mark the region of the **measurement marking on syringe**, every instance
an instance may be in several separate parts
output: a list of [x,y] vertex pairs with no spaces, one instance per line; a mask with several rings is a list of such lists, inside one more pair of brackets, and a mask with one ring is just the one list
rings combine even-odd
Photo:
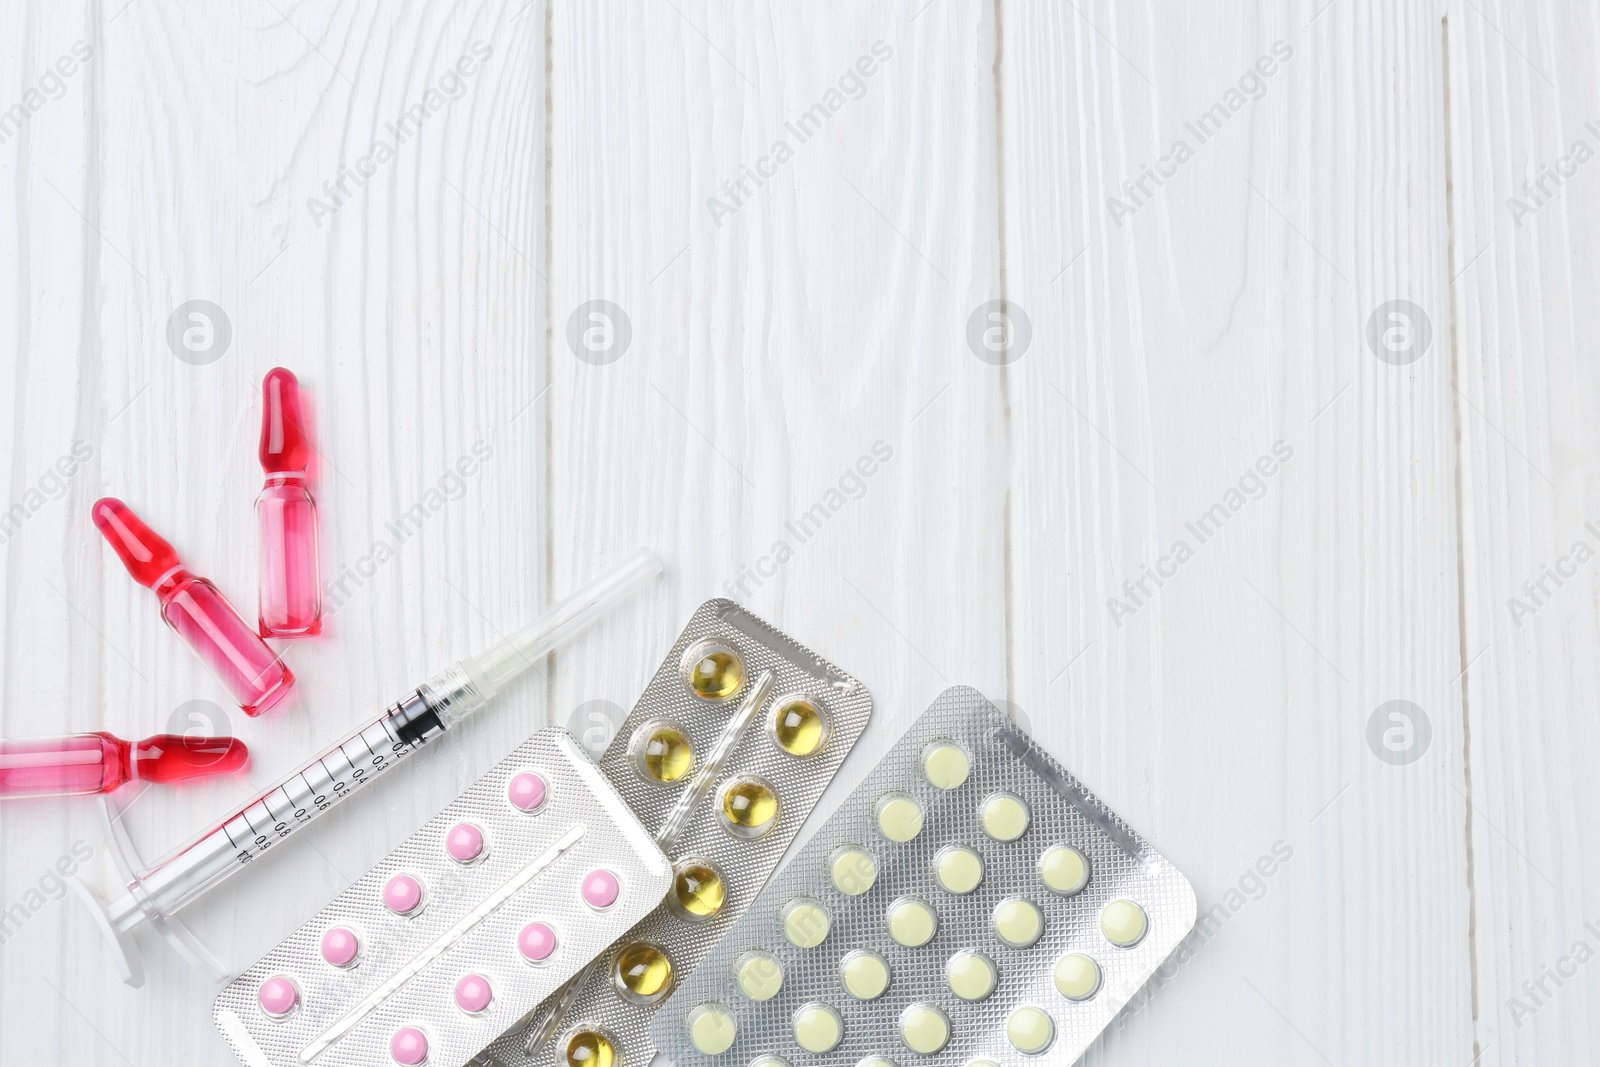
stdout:
[[526,865],[415,956],[399,970],[304,1048],[299,1055],[301,1062],[308,1063],[355,1027],[359,1022],[467,934],[480,922],[582,839],[586,829],[580,825],[570,829],[548,849]]

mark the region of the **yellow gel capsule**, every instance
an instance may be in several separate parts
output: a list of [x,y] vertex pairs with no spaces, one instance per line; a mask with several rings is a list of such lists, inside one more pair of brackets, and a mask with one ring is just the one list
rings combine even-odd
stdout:
[[1051,847],[1044,852],[1039,862],[1040,875],[1047,888],[1060,895],[1069,896],[1080,892],[1088,882],[1090,870],[1088,860],[1081,852],[1069,846],[1057,845]]
[[901,1036],[908,1049],[921,1055],[933,1055],[944,1048],[950,1038],[950,1024],[948,1018],[940,1009],[926,1003],[913,1003],[902,1012],[900,1019]]
[[1054,1038],[1054,1025],[1051,1017],[1037,1007],[1023,1006],[1013,1011],[1007,1021],[1006,1030],[1007,1038],[1014,1047],[1026,1054],[1037,1054],[1048,1048]]
[[568,1037],[565,1046],[565,1056],[568,1067],[613,1067],[616,1060],[616,1050],[610,1039],[604,1034],[590,1030],[581,1030]]
[[936,872],[939,883],[948,892],[959,895],[968,894],[975,890],[982,880],[984,869],[983,859],[973,849],[963,846],[949,846],[940,851],[936,858]]
[[996,793],[985,799],[980,812],[982,825],[987,835],[1000,842],[1017,841],[1028,828],[1030,821],[1030,812],[1025,802],[1015,795],[1008,793]]
[[948,791],[958,788],[966,782],[970,772],[970,761],[968,755],[961,747],[950,741],[939,741],[931,744],[924,750],[922,761],[924,775],[929,782],[937,788]]
[[843,1034],[843,1024],[837,1012],[828,1005],[812,1002],[804,1005],[793,1015],[793,1031],[796,1042],[806,1051],[818,1054],[829,1052],[839,1044]]
[[772,726],[774,737],[780,747],[789,754],[798,757],[807,757],[819,751],[823,744],[827,730],[826,718],[820,708],[810,701],[796,698],[777,708]]
[[733,1045],[737,1032],[736,1024],[730,1013],[721,1004],[709,1003],[698,1006],[689,1013],[687,1024],[691,1043],[703,1054],[710,1056],[720,1055]]
[[737,836],[747,838],[759,837],[770,830],[778,814],[779,806],[777,794],[765,781],[752,777],[731,779],[721,790],[720,811],[725,827]]
[[1101,914],[1100,924],[1103,933],[1108,940],[1120,947],[1132,947],[1142,940],[1147,930],[1147,917],[1143,909],[1133,901],[1125,899],[1116,899],[1107,903]]
[[846,846],[835,850],[830,859],[830,874],[833,885],[841,892],[851,896],[857,896],[869,890],[877,879],[877,866],[871,855],[859,848]]
[[877,954],[862,950],[858,950],[847,954],[839,964],[842,983],[847,993],[858,1000],[874,1000],[887,990],[890,980],[890,970],[886,961]]
[[905,843],[917,837],[923,827],[923,812],[921,806],[912,798],[903,794],[890,794],[880,798],[875,807],[878,825],[881,833],[889,840],[898,843]]
[[1043,916],[1037,906],[1023,898],[1014,897],[1003,900],[996,908],[993,915],[994,928],[1001,941],[1013,948],[1025,948],[1035,943],[1043,933]]
[[675,909],[687,918],[699,920],[713,917],[723,906],[726,899],[726,886],[718,870],[704,860],[688,860],[679,864],[675,870],[672,900]]
[[613,975],[614,985],[625,1000],[642,1005],[653,1004],[665,998],[670,989],[672,977],[672,965],[665,953],[657,946],[644,942],[635,942],[623,948],[618,954]]
[[783,912],[785,934],[789,941],[797,947],[804,949],[816,947],[826,939],[830,928],[830,920],[827,911],[817,902],[808,898],[798,898],[785,905]]
[[1057,962],[1053,970],[1053,981],[1059,992],[1069,1000],[1080,1001],[1092,998],[1101,985],[1101,974],[1098,964],[1089,956],[1079,953],[1071,953],[1062,956]]
[[993,991],[997,982],[997,969],[988,957],[979,952],[964,951],[952,956],[945,967],[950,990],[958,997],[967,1001],[979,1001],[988,997]]
[[899,944],[906,947],[920,947],[928,943],[936,933],[938,924],[937,914],[924,902],[910,897],[898,899],[890,908],[888,918],[891,937]]
[[758,1002],[764,1002],[773,998],[781,989],[783,982],[783,972],[781,966],[773,956],[763,952],[750,952],[742,956],[738,962],[736,971],[739,988],[748,999]]
[[686,734],[672,723],[650,723],[642,727],[635,744],[635,760],[640,770],[649,778],[662,783],[675,783],[688,775],[694,764],[693,746]]
[[731,696],[740,688],[743,678],[743,663],[731,648],[718,643],[706,643],[691,650],[687,670],[687,682],[696,695],[706,699],[719,700]]

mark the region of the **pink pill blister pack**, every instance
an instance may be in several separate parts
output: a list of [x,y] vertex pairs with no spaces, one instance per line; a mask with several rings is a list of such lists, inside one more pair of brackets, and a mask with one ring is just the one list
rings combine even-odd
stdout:
[[294,933],[227,986],[214,1002],[214,1021],[241,1061],[253,1067],[383,1067],[463,1063],[562,984],[661,902],[672,883],[672,866],[610,781],[564,730],[546,729],[535,734]]

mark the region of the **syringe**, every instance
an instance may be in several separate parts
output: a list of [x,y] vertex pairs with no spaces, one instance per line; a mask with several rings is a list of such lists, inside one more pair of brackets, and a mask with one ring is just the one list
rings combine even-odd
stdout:
[[[651,551],[641,548],[596,580],[578,590],[533,623],[438,674],[368,723],[157,863],[141,870],[119,862],[127,883],[125,894],[110,903],[102,902],[79,883],[73,889],[91,907],[98,926],[116,952],[124,981],[136,986],[142,984],[142,969],[131,932],[147,922],[161,931],[185,957],[223,978],[226,974],[172,915],[233,873],[245,867],[371,781],[474,712],[548,652],[599,618],[603,613],[661,573],[662,563]],[[127,842],[118,822],[110,820],[112,855]]]

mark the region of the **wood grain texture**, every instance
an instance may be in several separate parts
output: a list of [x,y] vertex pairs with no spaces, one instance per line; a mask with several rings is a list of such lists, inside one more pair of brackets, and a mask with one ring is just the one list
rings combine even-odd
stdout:
[[[1045,745],[1192,877],[1211,925],[1088,1055],[1085,1063],[1577,1063],[1595,1058],[1594,967],[1581,966],[1527,1016],[1510,1005],[1600,923],[1586,838],[1595,825],[1597,565],[1585,562],[1523,619],[1506,602],[1599,526],[1588,303],[1599,163],[1584,162],[1523,219],[1506,203],[1582,139],[1600,151],[1592,7],[1315,3],[1160,9],[1111,3],[635,4],[185,4],[113,0],[76,10],[35,3],[0,9],[0,112],[38,87],[43,103],[0,147],[0,364],[5,507],[40,494],[0,549],[0,735],[189,727],[187,700],[225,701],[94,535],[88,505],[111,492],[139,508],[249,613],[254,604],[255,384],[276,363],[300,372],[317,408],[324,564],[337,589],[326,638],[284,648],[300,680],[293,701],[260,720],[230,719],[256,755],[247,779],[141,794],[127,816],[140,847],[158,854],[452,660],[509,629],[642,543],[668,560],[667,578],[385,785],[185,914],[228,963],[253,960],[544,721],[591,730],[632,701],[684,618],[708,596],[733,596],[868,683],[877,717],[820,810],[829,811],[938,690],[962,681],[1008,703]],[[143,991],[118,984],[86,919],[41,879],[76,840],[94,848],[85,877],[112,885],[92,804],[25,801],[0,808],[0,907],[43,901],[0,947],[0,1062],[232,1063],[208,1016],[212,988],[151,937]],[[194,298],[222,306],[233,342],[217,362],[195,367],[169,350],[167,317]],[[1433,735],[1415,763],[1388,765],[1368,748],[1368,719],[1396,698],[1417,704]],[[1396,366],[1371,350],[1368,319],[1388,300],[1411,300],[1432,328],[1422,357]],[[40,77],[80,39],[94,52],[57,90]],[[93,452],[63,487],[43,478],[78,442]],[[392,525],[421,502],[441,499],[413,534]],[[361,174],[380,139],[394,152]]]
[[[1445,345],[1409,369],[1380,363],[1362,338],[1368,312],[1394,296],[1442,309],[1446,291],[1440,33],[1426,11],[1334,7],[1320,18],[1290,6],[1155,15],[1114,3],[1055,7],[1004,4],[1007,294],[1032,321],[1032,346],[1005,374],[1012,415],[1013,693],[1049,744],[1188,873],[1212,922],[1191,939],[1192,962],[1173,967],[1148,1008],[1118,1022],[1086,1062],[1165,1063],[1201,1032],[1203,1062],[1344,1063],[1471,1059],[1470,976],[1456,631],[1452,395]],[[1363,740],[1369,714],[1393,697],[1417,701],[1434,723],[1433,746],[1412,766],[1383,766]]]
[[[78,439],[95,450],[88,467],[6,545],[5,735],[103,728],[131,738],[163,730],[187,699],[226,700],[159,620],[154,598],[128,580],[89,524],[89,503],[105,492],[126,498],[246,611],[253,615],[258,380],[275,363],[296,368],[315,399],[324,567],[340,588],[324,639],[284,647],[300,682],[290,702],[259,720],[231,719],[254,753],[249,779],[145,793],[127,815],[135,839],[153,858],[451,661],[538,612],[545,592],[545,511],[540,420],[519,416],[543,387],[544,130],[543,25],[511,4],[399,10],[372,4],[176,8],[139,2],[122,11],[16,12],[8,94],[84,37],[97,52],[68,88],[5,149],[19,256],[5,265],[16,324],[4,373],[15,384],[5,426],[13,500]],[[146,989],[122,988],[75,902],[50,902],[3,948],[0,1062],[168,1062],[187,1051],[215,1064],[229,1057],[208,1021],[211,986],[150,937]],[[429,758],[396,771],[383,797],[355,800],[305,834],[305,841],[184,914],[225,961],[240,966],[272,945],[528,733],[542,695],[535,684]],[[99,853],[86,872],[106,889],[113,882],[89,803],[8,803],[3,821],[3,902],[16,903],[75,838]],[[166,344],[168,313],[195,297],[221,304],[234,329],[231,348],[206,367],[180,362]],[[451,498],[404,536],[389,527],[433,490]],[[443,79],[479,42],[492,51],[461,84]],[[350,174],[381,139],[395,151],[360,184]],[[464,479],[457,462],[483,442],[492,455]],[[435,91],[443,104],[391,130]]]
[[1600,892],[1594,853],[1579,843],[1590,839],[1600,803],[1593,767],[1600,740],[1595,720],[1598,575],[1590,558],[1600,545],[1596,405],[1600,382],[1593,356],[1595,263],[1592,251],[1600,226],[1594,155],[1600,148],[1596,11],[1590,6],[1466,5],[1449,16],[1454,248],[1456,344],[1463,533],[1464,648],[1474,660],[1468,684],[1477,927],[1479,1027],[1487,1063],[1528,1064],[1592,1060],[1598,1034],[1593,1012],[1600,975],[1590,958],[1600,949]]
[[[655,663],[646,634],[671,634],[705,597],[731,595],[865,680],[879,698],[871,733],[842,775],[851,783],[874,761],[874,752],[949,683],[962,678],[998,694],[1004,686],[1003,462],[999,384],[964,348],[964,314],[997,275],[991,20],[987,9],[935,6],[914,22],[896,8],[806,12],[773,5],[734,20],[715,5],[617,9],[558,3],[553,10],[552,269],[552,534],[554,574],[575,576],[642,542],[659,547],[671,569],[638,637],[592,636],[558,661],[553,707],[559,712],[599,698],[627,705]],[[616,362],[598,366],[575,357],[566,332],[593,300],[612,301],[631,322],[632,345]],[[769,158],[774,175],[729,190]],[[805,120],[820,102],[829,115]]]

